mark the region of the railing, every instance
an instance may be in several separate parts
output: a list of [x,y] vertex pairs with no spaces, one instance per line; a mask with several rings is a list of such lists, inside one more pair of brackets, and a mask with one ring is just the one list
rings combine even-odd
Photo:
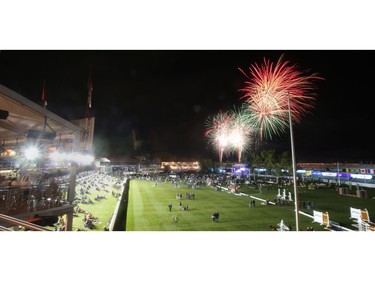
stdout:
[[0,231],[13,231],[9,228],[7,228],[5,227],[0,225]]
[[[0,215],[0,221],[4,222],[12,226],[20,226],[30,230],[37,231],[51,231],[48,229],[29,222],[22,220],[9,216],[1,214]],[[0,230],[3,231],[10,231],[12,230],[3,226],[0,226]]]
[[25,188],[11,187],[0,187],[0,214],[13,215],[48,209],[60,206],[66,204],[67,186],[62,183],[57,190],[53,190],[48,186],[36,185],[29,187]]

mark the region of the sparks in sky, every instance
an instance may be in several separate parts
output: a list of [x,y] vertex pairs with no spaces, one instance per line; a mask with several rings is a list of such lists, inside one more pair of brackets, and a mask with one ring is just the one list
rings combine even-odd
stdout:
[[292,121],[296,123],[300,122],[302,117],[313,109],[315,105],[314,80],[323,79],[317,74],[306,75],[298,69],[297,65],[283,60],[283,54],[279,59],[276,64],[264,58],[262,65],[254,64],[249,67],[250,75],[246,75],[242,69],[238,69],[249,79],[245,82],[246,86],[240,90],[244,92],[243,98],[248,107],[250,121],[261,137],[272,138],[272,135],[278,135],[284,132],[289,125],[288,116],[289,112],[288,105],[289,100]]
[[205,135],[208,139],[209,144],[219,151],[219,159],[221,163],[222,161],[223,154],[229,143],[228,134],[233,118],[232,114],[225,113],[220,111],[219,113],[211,117],[206,120],[206,125],[207,129]]
[[228,112],[220,112],[216,115],[207,119],[206,124],[207,129],[205,135],[208,139],[209,144],[215,149],[219,150],[219,159],[221,163],[224,152],[228,154],[236,152],[240,163],[242,152],[248,149],[251,139],[252,128],[250,126],[248,115],[243,110],[235,110]]
[[253,129],[253,125],[249,116],[244,108],[239,109],[234,109],[231,114],[233,117],[231,128],[229,134],[230,145],[231,150],[237,152],[238,162],[241,162],[242,153],[250,148],[251,140],[252,142]]

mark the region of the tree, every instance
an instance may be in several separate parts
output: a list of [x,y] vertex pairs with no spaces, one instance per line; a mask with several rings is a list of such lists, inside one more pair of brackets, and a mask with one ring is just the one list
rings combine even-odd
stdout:
[[268,174],[272,174],[275,167],[277,161],[276,159],[276,155],[275,150],[263,150],[261,153],[261,157],[263,161],[263,165],[265,169],[266,168],[268,172]]
[[[287,169],[289,172],[292,171],[292,166],[291,157],[289,151],[284,152],[277,156],[275,149],[270,150],[263,150],[259,153],[253,152],[249,155],[248,160],[254,172],[254,168],[266,168],[269,174],[273,174],[277,176],[276,181],[279,182],[279,176],[283,174],[282,169]],[[254,181],[255,179],[255,172],[254,174]]]
[[209,173],[214,171],[214,167],[213,163],[211,159],[202,159],[200,162],[200,166],[202,171],[207,172]]

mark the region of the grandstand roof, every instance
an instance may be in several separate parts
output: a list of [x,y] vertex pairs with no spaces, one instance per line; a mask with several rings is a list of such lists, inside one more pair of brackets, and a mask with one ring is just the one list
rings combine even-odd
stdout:
[[[68,121],[49,111],[45,108],[31,101],[8,88],[0,84],[0,109],[9,112],[7,119],[0,119],[0,135],[2,140],[10,140],[12,141],[26,139],[26,135],[29,130],[43,131],[44,129],[47,131],[55,131],[55,133],[60,135],[76,133],[80,132],[82,129]],[[46,119],[48,126],[45,126]]]

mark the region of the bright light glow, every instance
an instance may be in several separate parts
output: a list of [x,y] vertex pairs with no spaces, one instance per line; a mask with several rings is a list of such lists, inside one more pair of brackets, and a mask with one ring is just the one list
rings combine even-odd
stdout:
[[24,152],[25,158],[28,160],[33,160],[37,159],[40,155],[40,152],[38,148],[34,146],[32,146],[27,148],[26,148]]
[[240,132],[233,130],[234,131],[230,132],[229,138],[230,142],[233,146],[237,148],[237,147],[241,147],[244,143],[243,136]]
[[79,165],[90,165],[94,160],[94,156],[86,154],[77,153],[77,152],[72,153],[68,153],[60,152],[56,151],[56,152],[51,153],[49,157],[52,160],[58,162],[62,161],[73,162],[77,163]]
[[370,175],[353,174],[351,174],[352,179],[353,178],[362,179],[372,179],[372,176]]
[[268,171],[264,168],[255,168],[254,170],[258,171],[259,172],[263,172]]
[[57,152],[58,151],[51,153],[49,157],[51,160],[56,161],[63,161],[66,157],[65,158],[65,153]]
[[335,177],[337,176],[337,173],[329,172],[322,172],[322,176]]
[[224,148],[228,145],[228,140],[227,136],[223,135],[219,135],[221,136],[218,136],[217,140],[221,147]]
[[91,155],[76,153],[74,153],[71,155],[72,157],[71,161],[75,161],[78,165],[87,165],[91,164],[94,160],[94,157]]

